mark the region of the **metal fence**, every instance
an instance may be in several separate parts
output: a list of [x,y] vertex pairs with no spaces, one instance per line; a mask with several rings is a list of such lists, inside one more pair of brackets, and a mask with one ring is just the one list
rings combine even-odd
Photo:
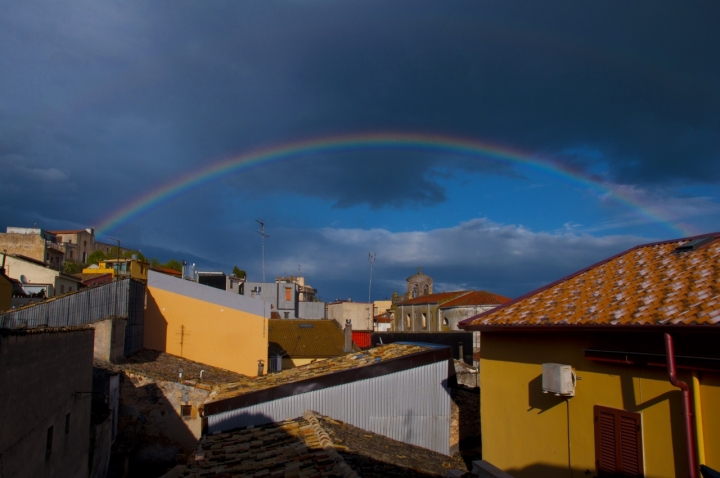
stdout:
[[0,328],[13,329],[26,328],[79,326],[99,321],[114,316],[127,318],[125,349],[126,356],[142,348],[143,342],[145,284],[126,278],[113,282],[82,290],[75,293],[62,296],[16,310],[0,314]]

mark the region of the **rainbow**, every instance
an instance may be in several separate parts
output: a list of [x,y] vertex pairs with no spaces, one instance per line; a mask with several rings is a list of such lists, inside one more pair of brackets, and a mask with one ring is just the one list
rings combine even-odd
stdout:
[[379,133],[325,137],[292,143],[245,153],[186,174],[142,196],[114,212],[97,226],[97,233],[105,233],[186,192],[217,179],[255,166],[318,154],[389,150],[441,153],[483,159],[490,159],[538,170],[596,189],[638,211],[650,221],[660,223],[685,236],[690,234],[649,207],[598,178],[589,176],[554,161],[503,146],[448,136],[393,133]]

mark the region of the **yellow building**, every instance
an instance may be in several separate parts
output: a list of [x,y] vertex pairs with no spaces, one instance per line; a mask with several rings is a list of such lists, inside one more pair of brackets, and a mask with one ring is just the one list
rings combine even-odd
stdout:
[[[720,234],[639,246],[558,281],[510,303],[461,322],[463,329],[483,332],[480,366],[483,459],[518,478],[527,477],[643,476],[653,478],[699,476],[699,464],[720,470],[720,353],[717,346],[720,335],[720,307],[717,289],[720,279]],[[671,366],[678,371],[671,381]]]
[[147,281],[150,264],[146,262],[135,259],[124,259],[110,259],[99,262],[97,266],[93,266],[83,269],[82,274],[104,274],[111,273],[114,278],[116,274],[122,277],[129,277],[133,279]]
[[269,314],[269,305],[259,299],[247,297],[153,271],[148,273],[147,302],[144,321],[144,347],[250,376],[257,376],[259,363],[265,371],[268,350],[267,320],[263,318]]
[[[329,319],[304,320],[299,319],[270,319],[269,324],[269,361],[275,361],[270,371],[278,371],[297,367],[318,361],[340,356],[349,353],[345,349],[346,339],[346,331],[341,328],[335,320]],[[352,343],[351,335],[348,338],[352,351],[361,351],[358,347]],[[276,362],[279,356],[281,361],[281,368]],[[347,333],[351,334],[352,329],[348,329]]]

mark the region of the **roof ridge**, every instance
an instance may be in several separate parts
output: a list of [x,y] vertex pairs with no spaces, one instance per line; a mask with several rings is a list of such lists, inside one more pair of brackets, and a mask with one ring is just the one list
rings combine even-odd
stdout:
[[337,464],[341,471],[344,478],[359,478],[359,476],[345,461],[337,451],[331,439],[318,420],[318,413],[312,410],[308,410],[302,415],[310,424],[319,441],[322,448],[333,461]]

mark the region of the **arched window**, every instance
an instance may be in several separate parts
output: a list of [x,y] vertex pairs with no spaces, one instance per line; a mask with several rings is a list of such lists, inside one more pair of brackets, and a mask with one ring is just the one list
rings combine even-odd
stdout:
[[425,330],[427,329],[427,317],[426,313],[422,313],[421,315],[422,323],[422,329]]
[[412,297],[414,298],[418,297],[418,285],[416,284],[413,285]]
[[443,325],[445,326],[449,326],[449,321],[447,317],[443,317]]
[[411,316],[412,315],[408,314],[406,316],[406,330],[410,330],[411,328]]
[[429,286],[426,284],[424,287],[423,291],[423,295],[428,295],[429,293]]

